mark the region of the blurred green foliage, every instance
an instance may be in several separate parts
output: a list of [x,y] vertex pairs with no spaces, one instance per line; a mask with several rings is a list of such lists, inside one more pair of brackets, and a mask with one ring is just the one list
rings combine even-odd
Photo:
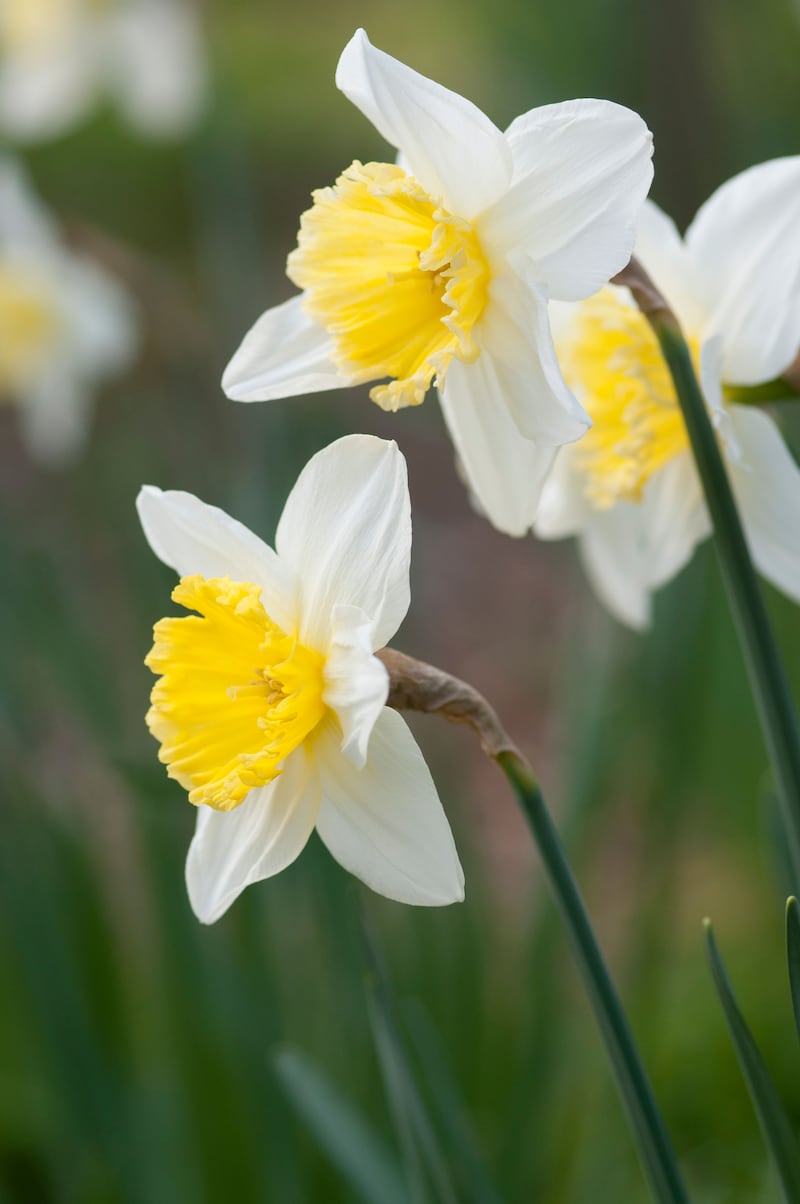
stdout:
[[[658,600],[654,631],[643,639],[620,632],[590,598],[568,548],[505,540],[469,511],[434,402],[398,417],[380,414],[362,394],[246,407],[227,402],[216,385],[225,362],[260,309],[290,293],[282,267],[311,188],[330,182],[349,161],[383,155],[379,137],[332,86],[336,56],[356,26],[364,23],[375,43],[475,100],[501,124],[528,107],[577,95],[605,96],[639,108],[656,133],[656,197],[684,223],[716,184],[754,161],[797,151],[799,10],[786,0],[653,3],[649,0],[356,3],[225,1],[206,12],[216,100],[202,127],[184,147],[139,143],[104,112],[64,141],[25,154],[43,197],[65,220],[73,238],[126,277],[139,300],[147,343],[138,369],[101,399],[90,445],[77,468],[47,475],[25,460],[10,412],[2,412],[0,658],[0,1202],[18,1204],[353,1200],[369,1196],[380,1173],[395,1183],[403,1152],[371,1034],[364,955],[353,924],[353,886],[316,840],[291,870],[248,891],[214,929],[200,928],[188,909],[181,872],[194,818],[181,790],[167,780],[142,721],[151,682],[142,664],[153,622],[170,609],[171,576],[145,548],[132,503],[142,481],[196,491],[270,537],[287,491],[310,453],[354,428],[397,438],[409,461],[415,518],[414,605],[397,644],[471,679],[491,697],[539,771],[558,814],[696,1201],[777,1201],[778,1192],[705,965],[700,920],[712,914],[743,1007],[791,1117],[800,1119],[800,1084],[781,934],[782,862],[760,734],[710,548]],[[456,1198],[631,1203],[645,1192],[606,1062],[524,830],[500,775],[484,765],[465,732],[415,724],[453,824],[467,875],[467,903],[438,913],[363,898],[394,978],[399,1025]],[[800,689],[797,609],[769,596],[796,691]]]

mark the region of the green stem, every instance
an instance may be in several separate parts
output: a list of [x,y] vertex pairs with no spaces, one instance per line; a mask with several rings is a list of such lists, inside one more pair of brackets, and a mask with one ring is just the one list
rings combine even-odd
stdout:
[[800,890],[800,741],[794,704],[756,576],[723,459],[693,365],[690,350],[675,318],[664,309],[648,315],[675,385],[713,525],[716,544],[731,609],[735,619],[775,779],[784,829],[788,840],[794,890]]
[[800,399],[800,393],[794,384],[783,378],[779,378],[762,384],[753,386],[729,385],[724,386],[724,396],[726,401],[744,405],[760,405]]
[[530,766],[514,751],[501,751],[496,758],[514,789],[532,832],[547,872],[562,916],[570,936],[580,971],[592,1004],[611,1060],[654,1199],[661,1204],[686,1204],[688,1198],[664,1124],[637,1050],[625,1013],[595,937],[583,902],[556,829]]

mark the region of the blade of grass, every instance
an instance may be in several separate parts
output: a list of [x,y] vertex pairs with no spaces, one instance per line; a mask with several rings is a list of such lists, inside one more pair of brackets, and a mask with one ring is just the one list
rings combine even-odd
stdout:
[[366,1120],[308,1057],[293,1049],[285,1048],[276,1054],[273,1061],[274,1071],[286,1095],[330,1159],[338,1168],[355,1194],[366,1204],[408,1204],[409,1198],[403,1182],[403,1173],[396,1160]]
[[708,958],[713,978],[740,1066],[779,1179],[785,1201],[789,1204],[796,1204],[800,1197],[800,1150],[785,1111],[758,1049],[741,1012],[714,937],[710,919],[704,922]]
[[414,1001],[404,1010],[407,1027],[419,1066],[423,1069],[431,1097],[458,1171],[462,1198],[477,1204],[501,1204],[501,1197],[493,1182],[450,1067],[447,1063],[439,1036],[427,1012],[418,1002]]
[[389,977],[373,932],[365,914],[363,920],[364,945],[366,954],[368,1007],[375,1042],[387,1090],[408,1168],[413,1198],[422,1202],[429,1198],[423,1171],[428,1172],[438,1200],[443,1204],[458,1204],[446,1158],[415,1082],[398,1024]]
[[788,967],[793,1013],[798,1034],[800,1038],[800,915],[797,899],[793,896],[787,900],[786,915],[786,934]]

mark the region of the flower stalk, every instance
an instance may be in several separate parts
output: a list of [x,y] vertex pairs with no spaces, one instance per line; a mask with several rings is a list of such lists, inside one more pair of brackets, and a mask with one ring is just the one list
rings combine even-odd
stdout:
[[485,752],[497,762],[512,786],[543,861],[556,901],[570,938],[578,966],[606,1047],[654,1200],[661,1204],[685,1204],[688,1199],[672,1146],[618,994],[596,938],[578,886],[533,770],[516,748],[493,709],[475,689],[440,670],[387,648],[377,654],[390,672],[389,706],[437,714],[453,722],[465,723],[475,731]]
[[628,287],[640,309],[653,328],[675,387],[714,529],[714,536],[729,602],[734,618],[776,783],[781,815],[789,850],[794,889],[800,888],[800,741],[795,707],[748,547],[732,489],[688,347],[676,317],[636,259],[613,282]]

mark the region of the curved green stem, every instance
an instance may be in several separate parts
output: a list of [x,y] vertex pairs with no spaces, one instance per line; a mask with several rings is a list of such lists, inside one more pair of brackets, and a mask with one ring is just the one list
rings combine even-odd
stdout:
[[515,751],[502,751],[495,757],[514,789],[532,832],[547,872],[563,919],[571,939],[579,969],[598,1021],[611,1060],[654,1199],[661,1204],[686,1204],[688,1198],[664,1124],[641,1061],[623,1008],[595,937],[577,885],[532,769]]
[[664,309],[647,314],[660,345],[678,396],[713,525],[716,544],[731,609],[735,620],[776,782],[783,825],[788,842],[794,890],[800,890],[800,741],[795,708],[748,548],[727,472],[693,365],[690,350],[674,316]]

